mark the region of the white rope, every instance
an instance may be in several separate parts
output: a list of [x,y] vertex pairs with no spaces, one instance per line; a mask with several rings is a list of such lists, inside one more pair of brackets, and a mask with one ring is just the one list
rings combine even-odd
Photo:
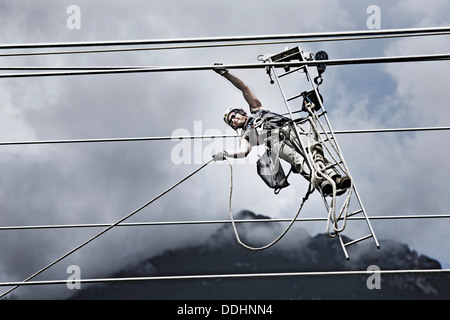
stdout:
[[233,174],[232,165],[228,159],[226,158],[228,164],[230,169],[230,187],[228,207],[229,213],[233,228],[236,239],[239,244],[245,248],[250,250],[257,251],[263,250],[269,248],[274,245],[282,239],[292,226],[297,219],[300,213],[302,208],[309,196],[313,191],[314,189],[310,186],[305,196],[303,197],[301,205],[296,214],[282,233],[274,240],[266,245],[259,247],[253,247],[244,243],[241,239],[237,230],[236,223],[233,216],[232,209],[232,203],[233,181]]

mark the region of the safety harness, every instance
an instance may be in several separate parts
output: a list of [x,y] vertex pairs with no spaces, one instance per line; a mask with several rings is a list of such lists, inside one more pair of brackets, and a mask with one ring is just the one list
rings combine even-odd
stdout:
[[[250,120],[247,126],[247,129],[254,129],[257,135],[256,139],[260,139],[261,132],[258,130],[264,130],[265,152],[259,158],[257,162],[257,173],[266,184],[270,188],[274,189],[274,193],[277,194],[284,188],[290,185],[287,180],[292,170],[292,166],[287,175],[286,175],[279,159],[279,151],[274,155],[272,151],[272,142],[275,142],[275,138],[278,142],[281,138],[281,144],[285,143],[286,138],[286,134],[282,128],[292,122],[290,119],[278,114],[265,110],[259,110],[255,117]],[[279,134],[276,136],[272,136],[273,130],[279,130]]]

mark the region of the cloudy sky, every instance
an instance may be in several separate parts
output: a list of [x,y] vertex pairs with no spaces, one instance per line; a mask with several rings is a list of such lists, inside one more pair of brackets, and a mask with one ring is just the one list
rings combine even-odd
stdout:
[[[421,1],[417,0],[387,1],[370,0],[271,1],[241,0],[217,1],[195,0],[191,1],[97,0],[60,1],[2,0],[0,4],[0,44],[54,42],[155,39],[367,30],[368,7],[376,4],[380,9],[381,29],[448,26],[449,2],[445,0]],[[245,106],[242,96],[226,81],[212,71],[186,71],[179,72],[0,79],[0,141],[113,138],[230,133],[222,120],[222,111],[229,106]],[[211,149],[232,146],[235,140],[189,141],[190,157],[176,152],[183,146],[180,141],[158,141],[20,146],[0,146],[0,226],[101,223],[114,223],[157,195],[208,160]],[[448,126],[450,122],[448,62],[441,62],[339,66],[329,66],[320,89],[334,130]],[[447,188],[450,172],[447,131],[436,132],[339,135],[338,140],[366,209],[369,215],[445,214],[450,206]],[[446,53],[450,52],[450,37],[440,36],[397,39],[289,44],[200,49],[18,57],[0,57],[1,66],[179,66],[244,63],[256,63],[259,54],[282,52],[287,46],[299,45],[306,51],[326,50],[332,59]],[[67,279],[66,268],[72,264],[80,266],[83,278],[102,277],[122,267],[171,247],[203,240],[218,226],[115,228],[35,279]],[[222,163],[208,166],[185,183],[132,218],[127,222],[228,219],[229,168]],[[46,229],[21,231],[2,230],[0,245],[0,282],[21,281],[92,236],[102,229]],[[277,218],[293,218],[307,182],[298,177],[291,178],[291,187],[275,196],[256,175],[253,163],[234,164],[233,212],[245,209]],[[444,267],[450,267],[448,221],[443,219],[373,221],[378,239],[392,239],[409,244],[411,248],[441,261]],[[234,71],[236,75],[249,84],[266,107],[284,113],[278,88],[270,83],[263,69]],[[66,289],[24,287],[14,291],[13,298],[43,297],[60,298],[71,293]],[[326,217],[327,211],[315,193],[301,215],[305,217]],[[80,8],[79,30],[68,28],[68,8],[72,4]],[[298,225],[312,235],[327,230],[324,222]],[[18,49],[0,53],[15,53]]]

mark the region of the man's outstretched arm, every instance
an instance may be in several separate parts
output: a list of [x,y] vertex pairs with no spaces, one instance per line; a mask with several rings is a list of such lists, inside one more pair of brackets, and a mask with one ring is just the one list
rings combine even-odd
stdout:
[[254,94],[250,88],[241,80],[235,76],[231,74],[228,70],[224,69],[218,69],[216,72],[220,74],[228,80],[238,89],[242,92],[244,97],[248,104],[250,109],[250,112],[255,112],[262,108],[262,105],[260,101]]

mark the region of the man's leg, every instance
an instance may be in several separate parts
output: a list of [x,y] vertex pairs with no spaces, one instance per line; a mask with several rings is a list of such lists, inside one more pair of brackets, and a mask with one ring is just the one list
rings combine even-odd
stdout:
[[[342,177],[339,173],[336,168],[330,166],[331,162],[324,156],[323,147],[318,141],[314,140],[313,141],[305,135],[300,133],[300,138],[305,149],[309,147],[314,165],[319,167],[322,174],[315,175],[312,182],[314,186],[324,194],[324,196],[328,196],[332,194],[333,182],[337,188],[337,196],[342,194],[352,185],[350,180],[347,176]],[[280,157],[291,164],[297,172],[301,174],[309,181],[311,181],[311,175],[304,156],[295,130],[291,127],[287,132],[286,142],[281,146]]]

